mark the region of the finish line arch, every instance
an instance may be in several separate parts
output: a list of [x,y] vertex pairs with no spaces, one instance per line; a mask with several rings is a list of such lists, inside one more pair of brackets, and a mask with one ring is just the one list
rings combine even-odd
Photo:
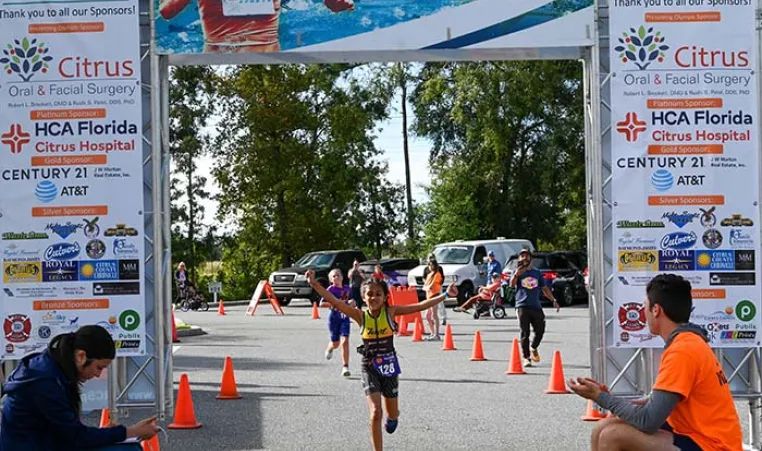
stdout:
[[[740,302],[746,300],[762,312],[759,286],[760,270],[754,255],[759,253],[759,100],[759,19],[761,2],[676,0],[631,0],[555,0],[477,0],[453,8],[440,5],[410,15],[400,7],[392,19],[384,15],[368,33],[341,15],[319,17],[317,31],[298,8],[280,10],[279,52],[204,53],[203,29],[212,30],[212,23],[194,24],[195,1],[178,1],[170,21],[159,15],[159,0],[109,1],[109,5],[138,5],[142,118],[145,316],[145,354],[118,358],[109,376],[108,405],[115,419],[139,408],[154,408],[163,420],[173,413],[172,351],[170,298],[172,292],[168,81],[170,65],[215,65],[396,61],[446,61],[576,59],[583,63],[585,120],[588,251],[590,259],[590,357],[593,377],[608,384],[616,394],[635,396],[651,391],[661,345],[645,335],[633,312],[644,295],[643,278],[658,271],[684,273],[693,278],[703,324],[719,328],[713,342],[737,398],[749,400],[752,448],[760,449],[760,425],[762,356],[759,347],[760,319],[746,316]],[[706,137],[714,123],[705,124],[703,138],[663,141],[664,131],[693,134],[702,131],[694,124],[679,123],[680,112],[698,120],[696,113],[714,108],[719,115],[729,109],[751,116],[747,140],[722,135],[720,145]],[[727,191],[731,164],[743,164],[754,179],[753,190]],[[647,162],[671,162],[666,172],[646,171],[633,178],[629,161],[621,161],[622,154]],[[252,10],[235,11],[235,7],[270,12],[262,2],[224,1],[227,15],[249,14]],[[22,19],[6,13],[18,3],[0,2],[0,24],[17,23]],[[0,133],[19,120],[0,111]],[[0,202],[0,227],[5,233],[10,207]],[[30,24],[27,32],[43,35],[53,30]],[[715,223],[701,215],[715,206]],[[739,146],[753,156],[738,162]],[[0,166],[7,166],[9,152],[0,153]],[[743,125],[728,123],[733,132],[744,133]],[[712,36],[729,36],[721,42],[709,43]],[[358,17],[364,6],[359,1],[353,14]],[[9,92],[8,77],[0,92]],[[676,167],[691,160],[695,166]],[[68,22],[59,18],[46,23]],[[698,182],[713,177],[711,184]]]

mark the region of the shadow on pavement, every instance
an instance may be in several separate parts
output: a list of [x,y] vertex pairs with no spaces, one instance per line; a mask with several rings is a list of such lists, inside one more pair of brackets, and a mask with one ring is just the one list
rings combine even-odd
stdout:
[[479,384],[502,385],[503,382],[492,381],[473,379],[437,379],[415,378],[405,378],[404,381],[417,382],[439,383],[454,384],[459,384],[463,383],[468,384]]
[[[233,355],[234,365],[235,371],[287,371],[299,368],[309,368],[319,366],[315,363],[280,361],[238,356]],[[224,363],[224,357],[185,356],[181,354],[173,356],[173,362],[174,372],[178,374],[184,371],[196,371],[200,369],[218,369],[221,373]]]

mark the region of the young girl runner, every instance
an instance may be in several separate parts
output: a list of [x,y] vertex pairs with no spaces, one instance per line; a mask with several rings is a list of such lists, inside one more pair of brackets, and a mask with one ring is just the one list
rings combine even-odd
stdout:
[[[398,376],[401,372],[393,343],[396,324],[392,319],[396,316],[418,312],[434,306],[445,299],[446,295],[442,294],[420,303],[403,306],[389,306],[387,301],[389,290],[386,283],[372,278],[363,284],[363,296],[368,308],[364,310],[355,309],[335,297],[318,283],[313,272],[309,271],[306,276],[313,289],[336,308],[354,320],[361,328],[361,336],[363,341],[362,352],[363,357],[361,367],[363,384],[370,412],[371,443],[374,451],[383,451],[381,426],[383,414],[381,403],[382,396],[387,417],[384,427],[388,433],[392,433],[397,429],[399,415],[398,398]],[[448,294],[454,296],[458,291],[453,283],[448,289]]]
[[[342,374],[345,378],[350,376],[349,365],[349,340],[350,328],[349,317],[334,307],[332,307],[328,317],[328,326],[330,333],[330,340],[325,355],[326,359],[330,360],[335,349],[338,348],[340,343],[342,347],[342,361],[343,365]],[[343,278],[340,269],[333,269],[329,274],[329,278],[331,283],[327,291],[335,298],[354,308],[356,303],[351,298],[351,288],[343,285]]]

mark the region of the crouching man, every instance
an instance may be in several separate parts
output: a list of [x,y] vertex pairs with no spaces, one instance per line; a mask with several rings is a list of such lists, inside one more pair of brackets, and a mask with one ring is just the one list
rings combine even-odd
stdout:
[[692,307],[691,284],[680,276],[662,273],[653,278],[646,287],[645,307],[647,322],[650,332],[663,338],[665,346],[653,391],[646,399],[630,401],[611,395],[606,387],[591,379],[569,379],[569,387],[577,394],[612,412],[616,417],[599,421],[592,434],[592,451],[663,451],[737,451],[743,448],[740,422],[726,377],[708,343],[708,339],[702,327],[688,323]]

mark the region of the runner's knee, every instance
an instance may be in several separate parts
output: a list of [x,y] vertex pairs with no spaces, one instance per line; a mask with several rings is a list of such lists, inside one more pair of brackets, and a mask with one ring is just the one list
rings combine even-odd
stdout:
[[373,422],[380,422],[383,418],[383,411],[381,406],[380,403],[374,405],[370,407],[370,421]]

